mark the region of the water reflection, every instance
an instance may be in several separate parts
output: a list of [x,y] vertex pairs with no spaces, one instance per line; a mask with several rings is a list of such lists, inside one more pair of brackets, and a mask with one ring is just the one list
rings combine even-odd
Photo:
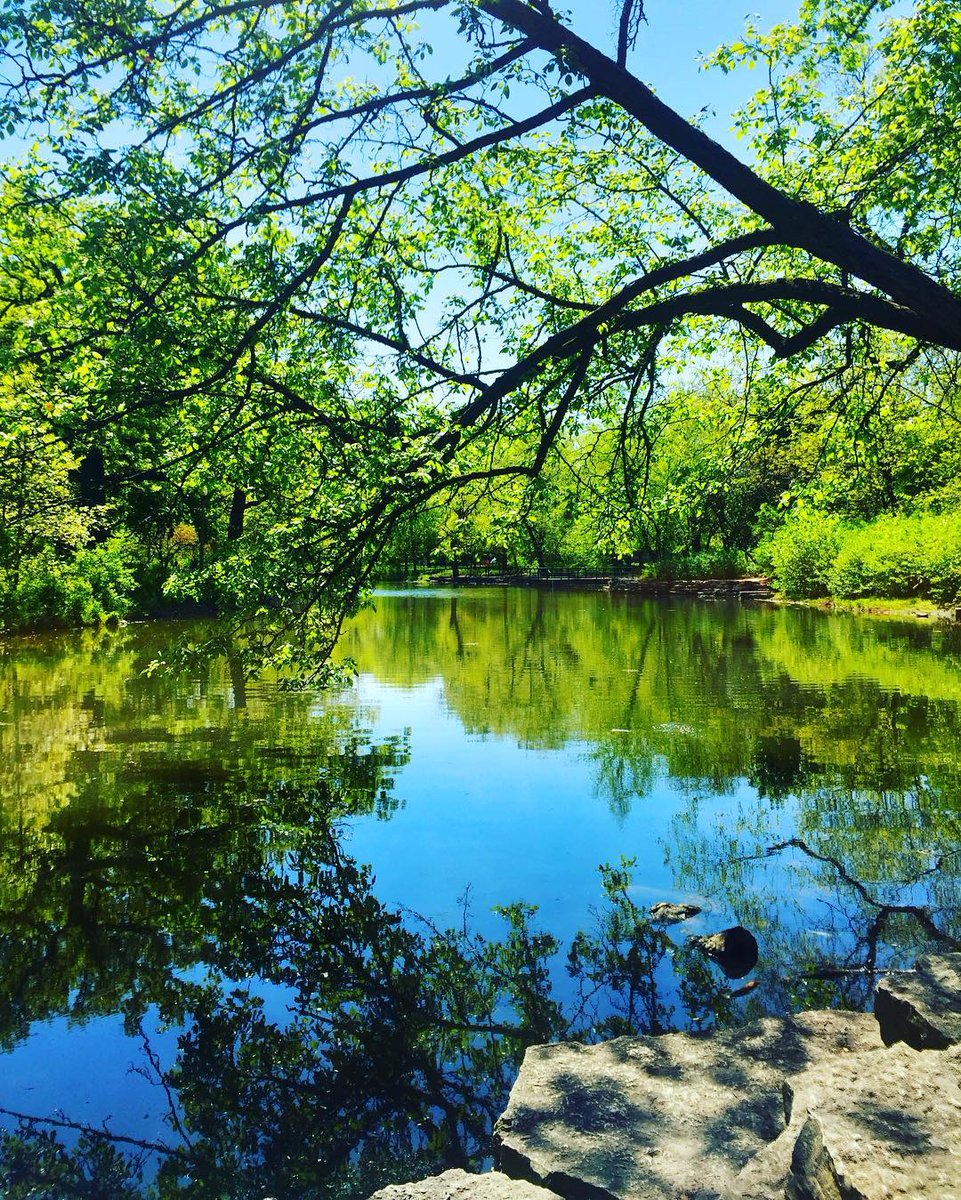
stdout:
[[[148,1185],[159,1197],[365,1195],[387,1180],[484,1161],[492,1132],[525,1045],[564,1036],[590,1037],[669,1028],[673,1017],[661,976],[673,944],[633,901],[625,871],[607,872],[608,906],[594,930],[577,935],[568,964],[578,990],[567,1008],[557,999],[551,968],[562,947],[552,935],[535,929],[532,909],[516,904],[502,911],[507,934],[496,941],[477,936],[466,919],[459,929],[443,930],[384,906],[373,893],[370,873],[344,851],[340,828],[364,775],[371,800],[396,762],[351,745],[312,788],[275,784],[254,807],[228,793],[222,802],[164,806],[162,820],[122,828],[127,810],[120,796],[54,816],[41,839],[5,843],[0,875],[8,883],[23,875],[29,882],[0,916],[0,990],[16,1000],[4,1018],[3,1035],[9,1045],[42,1018],[65,1009],[76,1022],[116,1012],[139,1050],[138,1069],[155,1085],[165,1108],[163,1137],[132,1136],[123,1121],[92,1122],[72,1113],[69,1096],[57,1111],[24,1113],[0,1143],[0,1182],[5,1196],[127,1196]],[[702,1019],[729,1006],[729,996],[704,966],[678,958],[674,968],[685,982],[683,1010]],[[154,1046],[151,1031],[159,1025],[178,1028],[175,1052],[168,1057]],[[350,780],[350,789],[331,786],[333,777]]]
[[[795,611],[638,603],[626,597],[499,592],[384,597],[350,629],[344,648],[379,695],[437,688],[450,718],[485,750],[520,746],[509,768],[520,773],[548,752],[558,777],[586,758],[597,795],[633,836],[644,805],[671,805],[666,852],[678,892],[705,898],[708,920],[690,932],[745,925],[760,941],[761,963],[746,990],[732,985],[680,930],[666,931],[647,917],[641,868],[609,867],[598,914],[578,913],[580,931],[548,929],[522,904],[507,908],[496,936],[481,937],[468,916],[451,931],[388,904],[344,838],[364,818],[397,818],[385,832],[403,846],[411,751],[420,725],[386,728],[366,688],[324,695],[279,691],[272,680],[246,683],[235,659],[205,664],[186,678],[143,673],[175,630],[160,626],[76,637],[8,642],[0,652],[0,1044],[12,1051],[46,1037],[49,1061],[69,1057],[76,1031],[122,1021],[137,1069],[150,1081],[158,1117],[147,1136],[116,1110],[108,1130],[62,1097],[39,1111],[0,1084],[0,1104],[43,1121],[9,1119],[0,1161],[3,1196],[363,1196],[385,1181],[482,1160],[521,1052],[530,1041],[736,1020],[756,1012],[820,1004],[864,1005],[879,969],[931,941],[961,939],[961,654],[956,633],[872,624]],[[567,821],[558,786],[537,802],[544,847],[553,824]],[[525,895],[519,880],[503,879],[502,902]]]
[[802,800],[802,833],[835,837],[837,851],[862,877],[910,876],[933,847],[949,844],[961,834],[961,630],[867,621],[806,610],[642,601],[627,596],[504,590],[456,597],[387,596],[350,631],[345,645],[360,667],[407,688],[441,675],[447,704],[469,731],[513,738],[524,747],[553,748],[581,741],[594,761],[597,791],[620,814],[651,790],[656,776],[668,777],[692,796],[732,794],[747,780],[762,799],[778,804],[790,796]]
[[447,596],[408,594],[385,596],[349,630],[343,646],[361,667],[385,681],[409,688],[442,676],[448,704],[470,731],[509,735],[529,747],[550,748],[581,740],[601,745],[633,763],[651,754],[664,760],[671,775],[698,787],[724,791],[756,768],[762,783],[784,792],[810,776],[832,775],[849,787],[902,788],[920,769],[942,768],[945,782],[958,787],[961,686],[961,630],[864,621],[807,610],[647,601],[619,595],[506,590]]

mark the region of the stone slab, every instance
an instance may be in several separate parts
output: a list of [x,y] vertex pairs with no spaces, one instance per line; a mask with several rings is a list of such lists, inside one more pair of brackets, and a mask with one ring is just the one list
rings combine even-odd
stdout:
[[942,1050],[961,1043],[961,953],[925,956],[919,959],[914,973],[898,975],[884,980],[878,985],[875,995],[875,1011],[882,1039],[887,1046],[901,1041],[918,1050]]
[[961,1047],[938,1054],[922,1053],[902,1044],[879,1053],[857,1054],[841,1068],[828,1062],[812,1067],[790,1081],[787,1088],[791,1127],[796,1133],[784,1195],[789,1200],[934,1200],[961,1200]]
[[440,1175],[416,1182],[388,1186],[375,1193],[371,1200],[557,1200],[556,1196],[526,1181],[513,1179],[499,1172],[489,1172],[482,1174],[470,1174],[460,1169],[452,1169]]
[[532,1047],[528,1051],[507,1108],[496,1129],[501,1167],[510,1175],[535,1182],[570,1200],[662,1200],[686,1197],[690,1200],[711,1200],[746,1194],[738,1174],[787,1129],[783,1081],[829,1059],[841,1071],[846,1057],[882,1049],[876,1021],[863,1014],[822,1012],[781,1019],[769,1018],[738,1029],[706,1035],[672,1034],[657,1037],[623,1038],[591,1047],[572,1044]]

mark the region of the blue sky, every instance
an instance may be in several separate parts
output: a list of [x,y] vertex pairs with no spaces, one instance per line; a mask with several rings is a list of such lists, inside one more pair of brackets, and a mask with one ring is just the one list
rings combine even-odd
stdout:
[[[747,7],[744,0],[646,0],[647,23],[641,30],[631,62],[634,72],[657,89],[662,99],[688,116],[705,105],[713,106],[727,126],[734,108],[763,82],[751,72],[742,71],[728,77],[717,71],[705,72],[699,65],[699,57],[716,49],[720,44],[738,40],[748,20],[752,20],[765,31],[779,22],[793,19],[798,9],[797,0],[770,0],[759,7]],[[614,14],[606,12],[613,0],[568,0],[579,32],[599,34],[604,26],[613,32]]]
[[[727,76],[718,70],[704,71],[700,60],[722,44],[739,40],[749,20],[765,31],[796,16],[800,0],[767,0],[751,8],[749,0],[645,0],[646,17],[629,64],[635,74],[656,89],[661,98],[687,117],[707,106],[717,114],[706,123],[710,134],[736,150],[736,139],[730,134],[733,112],[765,82],[756,73],[743,68]],[[613,55],[621,0],[553,0],[556,12],[569,15],[570,23],[579,35]],[[445,17],[435,21],[428,17],[422,21],[425,34],[433,44],[435,63],[444,61],[445,52],[451,58],[451,70],[460,57],[452,39],[452,29]]]
[[[667,103],[689,117],[707,105],[717,113],[707,126],[714,137],[730,142],[731,114],[763,81],[745,69],[725,77],[720,71],[703,71],[699,58],[724,42],[738,40],[748,19],[752,19],[764,29],[795,16],[798,0],[767,0],[756,8],[745,7],[745,0],[646,0],[647,23],[642,27],[630,65],[636,74],[653,86]],[[570,14],[572,24],[581,36],[613,53],[620,0],[556,0],[556,10]],[[442,61],[446,49],[455,63],[459,57],[456,47],[442,44],[451,37],[451,27],[446,20],[436,25],[428,18],[424,23],[427,34],[435,43],[435,62]],[[0,151],[8,158],[17,158],[27,146],[19,137],[0,138]]]
[[[730,127],[732,112],[763,83],[755,73],[743,69],[727,77],[719,71],[704,71],[699,60],[722,44],[739,40],[749,19],[765,32],[778,23],[795,19],[800,0],[765,0],[751,8],[749,0],[645,0],[646,23],[642,27],[629,63],[633,72],[656,89],[661,98],[685,115],[692,115],[706,105],[717,111],[717,122],[711,125],[715,137]],[[619,0],[554,0],[555,11],[570,14],[570,22],[578,34],[613,55],[620,5]]]

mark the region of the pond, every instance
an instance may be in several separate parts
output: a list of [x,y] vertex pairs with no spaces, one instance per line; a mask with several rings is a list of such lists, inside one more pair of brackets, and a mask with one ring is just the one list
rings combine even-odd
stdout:
[[[178,676],[144,670],[176,638],[201,636],[188,624],[131,625],[116,631],[14,639],[0,645],[0,1126],[0,1193],[6,1196],[363,1196],[388,1181],[488,1159],[491,1129],[526,1044],[545,1038],[703,1027],[790,1008],[868,1005],[877,970],[908,961],[934,937],[961,937],[961,630],[773,607],[642,599],[625,594],[493,590],[386,591],[349,626],[340,650],[357,665],[353,683],[330,692],[291,691],[269,678],[249,683],[229,656]],[[686,939],[737,925],[756,934],[761,956],[751,975],[731,981]],[[700,914],[665,931],[645,915],[661,899],[697,904]]]

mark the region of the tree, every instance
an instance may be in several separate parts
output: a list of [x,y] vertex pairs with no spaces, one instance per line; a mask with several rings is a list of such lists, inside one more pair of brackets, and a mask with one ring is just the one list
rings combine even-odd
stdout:
[[121,407],[126,425],[147,411],[195,430],[178,462],[184,481],[211,469],[257,507],[214,582],[222,597],[261,627],[260,654],[288,658],[293,624],[310,654],[327,652],[345,614],[355,608],[398,524],[437,496],[447,503],[461,487],[537,477],[565,433],[610,429],[628,508],[644,490],[653,415],[690,359],[764,348],[766,413],[790,416],[794,396],[818,380],[897,373],[961,350],[957,209],[959,46],[957,13],[947,0],[919,0],[909,16],[890,16],[891,0],[804,1],[798,22],[718,52],[722,70],[749,59],[768,65],[770,83],[741,114],[753,161],[744,163],[658,99],[630,67],[644,9],[638,0],[623,0],[613,57],[584,38],[543,0],[243,0],[228,6],[197,0],[170,9],[124,0],[91,7],[73,0],[27,0],[0,17],[5,82],[0,109],[10,130],[45,133],[28,173],[34,205],[62,204],[80,194],[114,202],[129,236],[107,256],[123,289],[76,333],[25,352],[51,373],[76,354],[98,356],[111,387],[89,398],[88,421],[101,425]]

